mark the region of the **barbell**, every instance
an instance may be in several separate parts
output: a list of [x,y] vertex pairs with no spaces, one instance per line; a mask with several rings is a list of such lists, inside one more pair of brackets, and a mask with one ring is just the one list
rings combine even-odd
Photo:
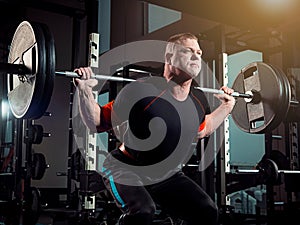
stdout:
[[262,176],[263,183],[272,185],[276,185],[281,184],[280,175],[291,174],[300,174],[300,170],[285,170],[279,169],[277,164],[274,160],[267,158],[257,164],[256,169],[248,169],[250,170],[244,169],[236,169],[235,172],[241,174],[245,173],[250,174],[257,174]]
[[256,186],[260,184],[275,185],[279,185],[288,182],[290,178],[297,179],[300,174],[300,170],[290,170],[290,162],[287,157],[279,150],[273,150],[267,153],[261,159],[254,167],[247,169],[240,168],[236,165],[232,165],[230,172],[226,173],[225,172],[227,187],[226,193],[232,193],[238,190],[244,189]]
[[[19,24],[14,34],[9,52],[8,63],[0,63],[0,72],[7,72],[8,99],[11,110],[13,114],[16,118],[29,119],[36,119],[43,116],[49,104],[52,95],[54,79],[55,75],[69,77],[73,78],[80,77],[77,73],[66,71],[55,71],[55,50],[53,37],[47,26],[39,23],[31,23],[24,21]],[[298,101],[291,101],[291,89],[287,78],[281,70],[269,64],[261,62],[253,62],[243,68],[236,78],[232,87],[235,91],[232,96],[237,97],[236,104],[231,114],[236,125],[242,130],[249,133],[264,133],[272,130],[278,126],[286,117],[290,106],[299,106]],[[95,79],[111,81],[124,81],[131,82],[135,79],[103,75],[93,75]],[[224,93],[220,90],[198,87],[194,87],[208,93]]]

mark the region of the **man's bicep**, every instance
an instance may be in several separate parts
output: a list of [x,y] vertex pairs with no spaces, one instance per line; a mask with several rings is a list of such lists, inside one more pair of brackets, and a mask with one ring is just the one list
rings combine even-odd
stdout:
[[97,126],[97,131],[100,132],[104,132],[110,130],[112,128],[112,124],[111,119],[113,105],[114,101],[112,101],[102,106],[99,105],[100,109],[101,109],[100,116],[100,124],[101,125]]

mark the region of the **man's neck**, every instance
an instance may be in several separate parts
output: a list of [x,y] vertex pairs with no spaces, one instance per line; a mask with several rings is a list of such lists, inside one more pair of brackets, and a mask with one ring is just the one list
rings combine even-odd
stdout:
[[187,97],[190,91],[190,87],[191,87],[192,80],[188,80],[182,83],[178,84],[172,82],[171,91],[175,99],[177,99],[179,101],[184,101]]
[[170,72],[168,71],[170,70],[165,69],[164,73],[163,77],[164,76],[168,83],[172,94],[173,94],[174,98],[178,100],[179,101],[184,101],[187,97],[190,91],[191,83],[192,83],[192,79],[188,79],[184,80],[180,78],[183,78],[179,76],[176,76]]

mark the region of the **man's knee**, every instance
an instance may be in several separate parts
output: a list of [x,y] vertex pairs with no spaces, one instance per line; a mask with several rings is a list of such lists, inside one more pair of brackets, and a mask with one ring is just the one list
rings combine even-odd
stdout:
[[150,204],[143,206],[138,209],[135,210],[127,213],[122,214],[119,220],[119,225],[149,225],[151,224],[154,217],[155,211],[156,209],[154,204]]

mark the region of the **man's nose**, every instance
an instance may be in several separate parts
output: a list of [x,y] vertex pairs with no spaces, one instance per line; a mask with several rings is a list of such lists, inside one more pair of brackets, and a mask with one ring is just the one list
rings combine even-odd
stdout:
[[193,52],[191,58],[191,59],[196,60],[200,59],[201,58],[199,54],[195,52]]

